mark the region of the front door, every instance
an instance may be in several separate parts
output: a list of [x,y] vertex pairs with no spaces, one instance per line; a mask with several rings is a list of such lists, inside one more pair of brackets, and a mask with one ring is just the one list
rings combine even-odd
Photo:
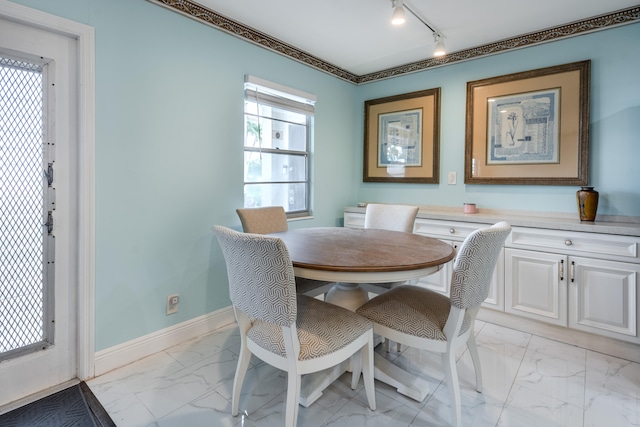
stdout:
[[78,238],[77,169],[77,88],[77,39],[14,21],[0,18],[0,200],[0,355],[0,407],[75,379],[77,375],[77,245]]

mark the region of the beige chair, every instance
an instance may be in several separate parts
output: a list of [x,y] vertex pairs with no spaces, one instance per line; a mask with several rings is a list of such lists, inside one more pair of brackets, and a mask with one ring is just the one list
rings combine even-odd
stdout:
[[[266,234],[287,231],[288,227],[287,217],[283,206],[267,206],[269,207],[249,208],[241,208],[235,209],[238,215],[245,233]],[[298,292],[312,296],[324,295],[335,283],[296,277],[296,287]]]
[[232,415],[237,416],[241,389],[252,354],[269,364],[288,373],[285,426],[292,427],[296,426],[302,375],[328,369],[351,358],[353,373],[351,388],[355,388],[362,371],[369,407],[374,411],[375,407],[372,324],[369,320],[345,309],[296,292],[293,268],[289,253],[283,241],[279,238],[249,233],[240,233],[222,226],[214,226],[214,232],[220,244],[225,260],[228,275],[230,296],[241,336],[241,349],[233,386],[232,405]]
[[454,260],[451,284],[450,298],[435,292],[417,286],[407,285],[394,288],[374,298],[359,308],[356,312],[374,321],[374,332],[394,341],[416,348],[441,353],[452,406],[454,426],[462,426],[461,413],[460,392],[456,366],[456,349],[466,344],[469,350],[476,374],[476,388],[479,393],[482,389],[482,380],[480,362],[473,331],[473,327],[479,307],[488,295],[490,282],[502,247],[511,230],[510,225],[505,222],[501,222],[491,227],[474,231],[464,240]]

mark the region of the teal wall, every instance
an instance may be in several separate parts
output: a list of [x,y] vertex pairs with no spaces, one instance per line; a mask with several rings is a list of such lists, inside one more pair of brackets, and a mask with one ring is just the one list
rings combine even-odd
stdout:
[[[592,134],[590,182],[602,193],[599,213],[618,215],[640,215],[639,171],[640,145],[637,138],[640,119],[640,80],[636,77],[640,64],[640,25],[638,24],[360,86],[355,86],[143,0],[19,0],[22,4],[95,27],[96,43],[96,273],[95,282],[96,350],[101,350],[229,306],[225,267],[210,227],[214,224],[240,227],[234,209],[242,204],[243,75],[251,74],[317,95],[314,155],[314,219],[291,222],[290,227],[341,225],[342,209],[360,200],[455,206],[469,200],[487,208],[574,212],[575,188],[564,187],[463,185],[464,125],[466,81],[587,59],[592,59],[591,130]],[[442,87],[441,176],[439,185],[362,184],[363,100],[434,87]],[[175,292],[181,296],[179,313],[165,316],[166,296]],[[447,171],[458,172],[457,186],[446,185]]]

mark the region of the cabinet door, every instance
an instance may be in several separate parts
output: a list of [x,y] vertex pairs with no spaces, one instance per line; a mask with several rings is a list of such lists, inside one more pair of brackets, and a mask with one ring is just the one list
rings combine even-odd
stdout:
[[562,326],[567,326],[567,304],[566,269],[567,260],[565,256],[554,254],[532,251],[526,251],[506,248],[505,253],[505,311],[511,313]]
[[640,265],[625,263],[584,258],[569,257],[571,271],[569,287],[569,327],[576,329],[596,333],[636,343],[640,342],[638,335],[638,319],[637,312]]

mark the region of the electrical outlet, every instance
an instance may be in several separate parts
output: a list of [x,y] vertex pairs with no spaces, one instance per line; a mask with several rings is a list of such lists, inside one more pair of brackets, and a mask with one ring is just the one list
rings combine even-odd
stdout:
[[455,185],[457,182],[457,176],[456,172],[449,172],[448,175],[448,184],[451,185]]
[[167,309],[166,314],[168,315],[176,313],[178,310],[179,296],[176,294],[167,297]]

